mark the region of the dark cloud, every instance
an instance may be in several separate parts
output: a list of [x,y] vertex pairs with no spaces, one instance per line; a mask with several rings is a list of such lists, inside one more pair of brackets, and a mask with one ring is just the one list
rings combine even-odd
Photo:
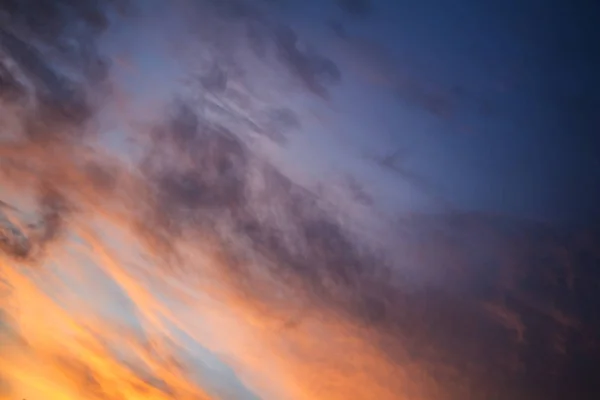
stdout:
[[41,186],[39,192],[39,201],[40,229],[36,239],[38,244],[42,249],[47,245],[61,238],[66,229],[65,225],[69,215],[72,211],[72,207],[66,197],[55,187],[50,183],[46,183]]
[[299,80],[303,82],[307,89],[320,96],[327,97],[326,85],[338,83],[341,79],[341,72],[339,68],[333,61],[326,57],[320,55],[309,49],[303,50],[299,50],[300,43],[296,33],[290,28],[286,26],[279,26],[275,31],[275,42],[277,46],[277,53],[281,61],[287,65],[288,67]]
[[[270,61],[268,56],[274,55],[289,72],[308,90],[320,96],[326,97],[328,86],[339,83],[341,79],[341,71],[333,60],[309,47],[304,48],[296,31],[290,26],[274,20],[270,17],[268,11],[277,6],[277,2],[262,2],[238,0],[212,1],[201,4],[209,8],[201,9],[203,13],[211,12],[220,23],[224,21],[243,24],[243,30],[248,48],[260,59],[266,62]],[[220,87],[218,83],[228,79],[222,75],[223,69],[215,68],[203,77],[203,85]],[[210,32],[208,36],[216,43],[229,41],[231,37],[224,33],[223,34]],[[221,43],[217,45],[218,50],[222,50],[225,46]],[[233,64],[243,71],[243,67],[234,61]]]
[[263,120],[258,127],[258,131],[271,139],[280,145],[286,144],[289,135],[302,127],[301,121],[298,115],[291,109],[283,107],[276,107],[266,111],[262,117]]
[[347,35],[346,29],[342,23],[342,22],[335,20],[329,20],[327,23],[328,26],[337,37],[341,39],[347,39],[348,37],[348,33]]
[[219,211],[235,208],[243,203],[245,175],[248,155],[244,145],[229,131],[222,127],[211,125],[202,120],[184,102],[176,102],[175,110],[163,128],[158,129],[148,154],[142,162],[142,167],[155,193],[155,198],[151,200],[155,207],[151,212],[150,221],[159,225],[152,229],[160,231],[161,227],[173,232],[196,223],[204,227],[207,219],[220,217]]
[[398,86],[396,90],[396,94],[399,99],[411,106],[415,106],[424,110],[440,118],[447,120],[453,116],[459,106],[460,102],[464,99],[461,91],[446,90],[441,88],[437,88],[430,84],[425,83],[422,79],[406,79],[403,83]]
[[35,46],[42,43],[52,48],[66,60],[77,63],[81,67],[97,68],[100,58],[96,51],[96,47],[94,41],[99,34],[106,29],[109,23],[107,13],[117,8],[121,8],[128,3],[127,0],[86,0],[82,1],[62,0],[55,1],[41,0],[27,0],[23,1],[4,1],[0,7],[0,17],[7,22],[4,26],[9,27],[13,34],[31,46]]
[[43,258],[47,247],[62,239],[72,210],[66,198],[51,185],[42,185],[39,189],[39,197],[37,215],[37,221],[22,228],[15,225],[0,212],[0,250],[12,258],[22,261],[35,262]]
[[25,93],[25,89],[22,84],[14,75],[4,64],[0,63],[0,98],[5,101],[11,103],[15,102],[19,100],[23,97]]
[[[333,286],[337,292],[343,288],[338,284],[347,285],[344,296],[350,294],[350,287],[358,286],[359,271],[366,270],[356,254],[357,245],[350,242],[336,222],[328,217],[325,212],[312,208],[312,198],[273,168],[261,164],[235,135],[221,127],[208,125],[196,116],[184,105],[166,124],[167,130],[157,137],[152,149],[142,165],[155,192],[153,215],[146,219],[154,224],[152,231],[178,232],[184,227],[205,230],[209,221],[226,220],[242,241],[249,241],[251,248],[268,259],[274,268],[273,273],[285,280],[291,277],[304,288],[325,297],[329,296],[328,292]],[[248,174],[249,168],[259,168],[269,185],[267,195],[278,199],[274,206],[281,207],[288,222],[295,227],[292,234],[277,227],[278,221],[262,221],[254,208],[260,205],[253,203]],[[297,247],[289,247],[290,242],[295,242]],[[187,160],[180,164],[175,160]]]
[[[283,281],[294,285],[296,290],[301,290],[314,302],[327,307],[333,304],[340,304],[353,294],[363,271],[365,271],[366,265],[357,248],[335,222],[324,215],[319,218],[318,212],[303,209],[303,214],[314,213],[313,218],[303,218],[302,214],[295,216],[290,214],[286,216],[292,224],[298,224],[296,232],[284,231],[268,223],[261,222],[249,212],[244,213],[236,224],[238,232],[251,243],[251,247],[269,261],[268,266],[273,274]],[[287,201],[301,204],[306,201],[298,191],[293,197]]]
[[27,259],[31,252],[31,243],[24,233],[8,220],[5,217],[1,212],[0,215],[0,250],[12,258],[20,260]]
[[301,127],[301,123],[298,117],[294,111],[288,108],[274,108],[269,110],[267,114],[271,119],[273,124],[279,129],[284,130],[297,129]]
[[221,67],[217,64],[215,64],[208,73],[201,77],[201,83],[204,88],[209,91],[218,93],[222,92],[226,89],[227,83],[227,72]]
[[3,48],[21,68],[25,75],[38,87],[44,92],[50,95],[56,96],[58,100],[66,96],[65,89],[63,84],[64,80],[43,60],[43,57],[31,44],[24,41],[8,31],[0,30],[0,42]]
[[65,87],[65,91],[59,100],[51,95],[47,96],[43,94],[39,94],[37,99],[38,101],[34,108],[27,109],[28,117],[24,124],[26,133],[32,141],[40,143],[50,141],[67,141],[80,139],[85,133],[83,126],[92,115],[91,105],[86,101],[85,96],[77,87],[70,89]]
[[264,59],[267,54],[269,31],[261,24],[255,21],[249,21],[247,25],[246,34],[246,39],[247,37],[249,47],[259,59]]
[[158,128],[156,132],[157,136],[155,137],[156,143],[171,143],[177,146],[178,150],[183,152],[187,151],[190,147],[197,140],[198,132],[200,128],[200,122],[198,117],[190,105],[183,101],[179,100],[174,102],[171,115],[168,119],[166,126]]
[[[108,26],[107,12],[120,1],[101,1],[91,0],[78,2],[67,0],[57,1],[29,0],[25,1],[4,1],[0,6],[0,18],[2,22],[0,30],[0,87],[3,98],[21,106],[27,115],[25,129],[30,138],[36,141],[71,139],[70,135],[75,133],[72,127],[80,128],[92,114],[92,105],[87,92],[91,87],[103,81],[107,74],[108,63],[97,51],[96,41],[99,34]],[[63,72],[65,66],[74,67],[75,73],[68,76]],[[21,100],[26,96],[35,100],[27,105]],[[77,129],[78,137],[84,130]]]
[[346,183],[349,191],[353,199],[357,202],[366,206],[371,206],[374,204],[374,200],[368,192],[358,180],[350,176],[347,178]]

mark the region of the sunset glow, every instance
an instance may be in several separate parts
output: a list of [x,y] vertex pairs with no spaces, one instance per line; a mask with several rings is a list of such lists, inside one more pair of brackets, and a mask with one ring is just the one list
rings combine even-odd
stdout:
[[389,0],[176,0],[9,0],[0,2],[0,400],[534,400],[591,399],[599,384],[589,371],[600,359],[598,299],[600,169],[595,152],[598,137],[588,133],[597,113],[592,82],[586,30],[598,25],[574,7],[541,8],[532,1],[500,3],[497,8],[465,0],[455,7],[433,0],[411,5]]

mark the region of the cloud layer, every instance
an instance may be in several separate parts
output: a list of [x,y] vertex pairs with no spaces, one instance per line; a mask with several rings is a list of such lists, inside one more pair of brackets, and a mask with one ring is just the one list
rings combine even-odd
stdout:
[[[473,215],[415,216],[386,225],[384,232],[369,230],[356,207],[334,205],[328,196],[300,185],[268,158],[270,149],[285,145],[291,135],[300,134],[309,114],[302,99],[326,103],[332,89],[343,80],[343,70],[325,55],[303,44],[292,28],[270,17],[272,4],[235,0],[179,2],[171,8],[149,11],[138,4],[113,1],[39,1],[3,3],[0,33],[0,94],[2,118],[0,149],[0,336],[0,399],[87,397],[97,399],[147,398],[160,399],[396,399],[533,398],[546,395],[546,386],[559,398],[570,390],[595,384],[582,371],[597,352],[598,321],[590,310],[597,287],[589,269],[599,258],[594,234],[554,238],[547,229]],[[146,33],[152,29],[163,42],[151,42],[152,63],[139,53],[119,54],[107,38]],[[174,82],[168,91],[152,80],[158,59],[176,58],[177,69],[158,68],[164,82]],[[152,90],[157,106],[147,104],[142,88],[128,86],[128,71]],[[339,2],[350,12],[365,13],[364,2]],[[566,383],[547,384],[556,375],[567,377]]]

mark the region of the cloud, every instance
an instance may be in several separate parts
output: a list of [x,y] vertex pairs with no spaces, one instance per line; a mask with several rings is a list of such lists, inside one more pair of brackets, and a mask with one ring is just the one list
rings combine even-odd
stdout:
[[[354,216],[342,207],[334,207],[278,170],[254,146],[247,128],[252,123],[285,133],[302,127],[302,108],[264,99],[213,58],[207,64],[217,69],[196,80],[190,93],[179,88],[162,100],[167,107],[144,117],[147,124],[122,134],[133,142],[125,155],[117,154],[123,148],[106,146],[107,133],[98,128],[103,109],[92,101],[97,88],[92,78],[73,78],[39,53],[5,40],[12,65],[6,62],[3,82],[22,81],[35,104],[7,96],[7,107],[17,107],[28,120],[14,120],[15,139],[0,144],[0,187],[19,202],[15,209],[4,206],[0,237],[0,277],[12,288],[0,305],[20,344],[0,356],[0,379],[10,383],[11,396],[58,397],[189,399],[218,398],[196,373],[204,362],[198,348],[208,349],[230,368],[248,390],[266,399],[389,399],[464,398],[475,393],[484,397],[516,398],[512,391],[523,393],[521,364],[534,382],[551,380],[542,362],[563,373],[573,361],[557,354],[563,337],[574,352],[597,330],[592,313],[572,311],[568,302],[584,303],[595,290],[593,280],[567,280],[568,273],[581,277],[588,264],[572,263],[575,272],[562,269],[564,260],[549,254],[558,244],[531,227],[526,239],[505,232],[500,221],[464,216],[417,216],[392,227],[374,243],[352,223]],[[276,76],[282,65],[303,82],[307,93],[325,95],[328,82],[340,79],[333,64],[301,47],[292,29],[269,30],[281,63],[261,64]],[[255,13],[240,2],[213,3],[220,22],[247,18],[256,23]],[[593,262],[599,257],[593,243],[571,244],[565,254]],[[235,86],[248,100],[250,111],[237,113],[230,89]],[[210,100],[237,118],[234,122],[206,110]],[[543,269],[549,274],[540,291],[528,286]],[[535,343],[545,358],[539,361],[523,343]],[[18,133],[32,118],[36,123],[36,134]],[[533,258],[548,254],[548,258],[534,268],[528,266]],[[45,104],[30,84],[54,99]],[[194,97],[196,87],[210,88],[200,99]],[[541,307],[554,299],[556,310]],[[117,297],[124,302],[103,308]],[[120,83],[108,70],[108,79]],[[71,83],[82,90],[67,90]],[[86,113],[76,111],[84,103]]]
[[[467,268],[476,264],[469,244],[459,242],[443,245],[449,236],[436,237],[426,230],[422,235],[432,241],[423,248],[409,238],[401,238],[407,247],[425,256],[413,260],[443,281],[445,268],[464,267],[448,279],[466,279],[457,286],[458,292],[410,290],[399,281],[398,268],[355,241],[335,217],[322,210],[308,194],[271,167],[265,166],[230,131],[204,126],[181,110],[168,117],[166,126],[181,127],[158,136],[151,146],[140,177],[146,190],[135,192],[135,198],[152,214],[143,214],[141,222],[133,211],[127,217],[138,224],[131,234],[140,234],[147,251],[161,259],[163,248],[155,246],[157,236],[164,241],[168,249],[181,255],[181,246],[197,246],[193,254],[214,250],[209,266],[200,266],[194,261],[178,261],[178,273],[158,264],[150,274],[162,279],[184,279],[191,290],[202,290],[191,283],[197,273],[218,277],[219,289],[212,289],[215,297],[226,303],[234,325],[240,324],[258,336],[258,342],[290,376],[279,383],[285,392],[296,386],[295,398],[310,398],[318,393],[313,374],[301,365],[312,365],[324,377],[343,370],[351,379],[322,389],[332,398],[344,398],[352,392],[365,398],[373,393],[391,399],[399,390],[422,394],[441,387],[455,397],[463,390],[496,390],[500,384],[488,379],[483,371],[493,367],[507,379],[511,379],[513,361],[526,356],[518,346],[523,339],[531,341],[563,328],[551,321],[544,330],[536,331],[535,327],[518,327],[519,337],[503,315],[519,314],[524,300],[517,296],[512,311],[497,312],[496,299],[487,297],[476,289],[483,279],[494,287],[492,276],[485,277]],[[103,261],[128,292],[148,320],[158,324],[156,313],[185,328],[188,324],[163,307],[148,288],[120,275],[130,273],[116,262]],[[242,376],[252,367],[262,371],[258,356],[236,347],[235,339],[228,337],[214,346],[232,357]],[[313,337],[312,329],[327,329],[330,362],[321,365],[314,357],[325,350]],[[277,346],[267,345],[276,340],[269,332],[275,325],[287,333],[277,333],[279,339],[308,353],[298,359]],[[373,366],[371,372],[365,375],[351,372],[352,365],[363,362]],[[398,383],[389,376],[402,370],[407,378]],[[491,248],[501,252],[510,251],[506,244],[493,243]],[[492,336],[502,351],[486,349]],[[346,362],[341,353],[357,356],[361,361]],[[457,380],[452,371],[468,371],[464,380]],[[252,180],[250,171],[259,171],[260,186]],[[254,377],[249,384],[260,386],[261,377]],[[332,322],[322,327],[322,315]],[[219,329],[218,317],[212,316],[215,320],[213,329]],[[101,253],[105,244],[94,242]],[[298,309],[297,314],[290,317],[289,309]],[[293,294],[289,300],[277,294]],[[424,227],[424,220],[415,223]],[[402,369],[407,362],[412,367]],[[418,381],[410,376],[422,376]]]
[[7,101],[15,101],[18,97],[22,96],[24,92],[24,88],[22,85],[11,72],[3,63],[0,67],[0,93],[2,96],[2,100]]
[[338,66],[331,60],[314,52],[310,48],[304,51],[299,49],[299,43],[297,35],[292,29],[287,26],[278,26],[274,32],[274,39],[277,46],[278,54],[280,59],[300,81],[304,83],[309,90],[321,96],[326,96],[325,84],[334,83],[338,83],[341,78],[341,72]]

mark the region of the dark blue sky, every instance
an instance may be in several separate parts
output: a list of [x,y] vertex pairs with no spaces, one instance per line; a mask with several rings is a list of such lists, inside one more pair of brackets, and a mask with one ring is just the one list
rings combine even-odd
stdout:
[[[456,208],[518,215],[528,218],[559,220],[586,220],[596,212],[600,185],[600,164],[598,160],[598,80],[595,70],[599,52],[595,51],[597,6],[580,3],[525,1],[492,2],[462,1],[458,3],[432,0],[417,2],[371,1],[370,11],[359,15],[324,2],[289,3],[285,15],[338,62],[344,77],[341,87],[333,89],[337,118],[345,128],[344,138],[360,148],[368,146],[383,154],[404,147],[410,155],[408,163],[415,172],[426,178],[439,194]],[[380,182],[389,201],[390,187],[397,186],[399,191],[407,191],[402,182],[384,179]],[[326,35],[343,35],[334,41]],[[335,28],[327,31],[326,24]]]

